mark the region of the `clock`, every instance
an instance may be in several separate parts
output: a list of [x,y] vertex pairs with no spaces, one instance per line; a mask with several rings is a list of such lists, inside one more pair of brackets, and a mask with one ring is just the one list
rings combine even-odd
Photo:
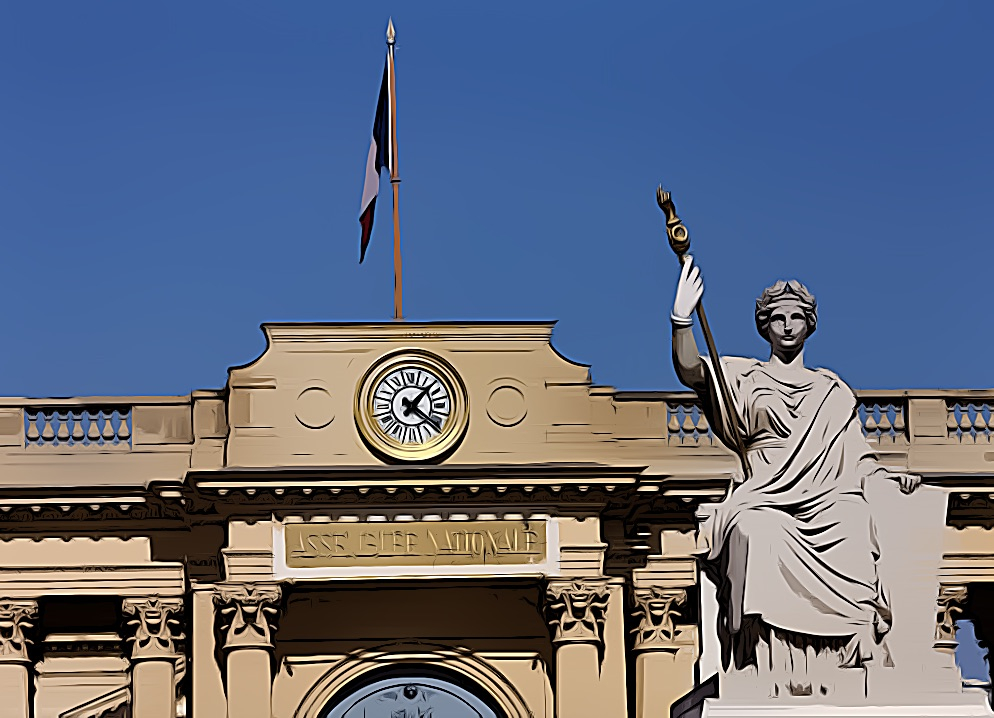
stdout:
[[356,395],[355,418],[360,434],[370,447],[389,458],[405,461],[429,460],[445,453],[459,442],[466,429],[468,417],[468,401],[465,387],[455,370],[442,358],[420,350],[405,350],[387,356],[375,363],[361,379]]

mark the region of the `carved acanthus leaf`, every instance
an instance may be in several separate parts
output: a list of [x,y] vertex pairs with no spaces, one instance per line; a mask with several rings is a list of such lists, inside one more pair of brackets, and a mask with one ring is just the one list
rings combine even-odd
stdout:
[[137,599],[128,598],[123,600],[123,612],[125,616],[134,616],[124,625],[133,633],[127,640],[132,643],[132,660],[155,658],[172,658],[176,656],[176,642],[184,637],[179,631],[181,624],[176,617],[183,611],[183,603],[181,598],[161,598],[154,596],[149,598]]
[[30,621],[38,615],[38,604],[34,601],[0,601],[0,662],[17,661],[29,661],[27,650],[32,641],[27,638],[26,633],[35,625]]
[[634,650],[661,649],[674,649],[678,647],[677,638],[678,634],[677,620],[681,615],[678,608],[687,603],[687,593],[685,589],[672,588],[649,587],[636,589],[634,595],[635,610],[632,615],[639,621],[639,625],[631,631],[635,634]]
[[553,581],[548,584],[546,609],[549,622],[555,629],[553,642],[601,642],[609,597],[609,592],[606,580],[577,579],[569,581]]
[[956,628],[955,623],[957,616],[963,612],[968,595],[966,587],[961,585],[941,585],[937,602],[937,616],[935,638],[937,644],[956,642]]
[[226,649],[258,647],[271,648],[276,619],[278,615],[281,596],[281,590],[278,584],[230,584],[216,588],[213,601],[220,606],[220,628]]

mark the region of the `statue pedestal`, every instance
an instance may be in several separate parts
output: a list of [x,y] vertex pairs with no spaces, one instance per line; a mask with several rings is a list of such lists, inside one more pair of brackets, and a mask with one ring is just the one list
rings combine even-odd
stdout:
[[768,689],[761,688],[756,675],[745,674],[720,674],[721,697],[710,697],[698,702],[696,708],[688,706],[685,712],[677,712],[677,718],[745,718],[775,717],[790,718],[835,718],[946,717],[955,718],[978,717],[993,718],[994,714],[989,703],[987,691],[981,688],[962,688],[958,669],[931,664],[927,666],[900,669],[877,667],[842,670],[827,694],[800,696],[772,696]]
[[911,703],[895,705],[827,705],[814,702],[800,703],[735,703],[720,699],[705,699],[701,718],[920,718],[924,717],[947,718],[989,717],[993,714],[984,691],[972,691],[957,695],[933,695],[934,702]]

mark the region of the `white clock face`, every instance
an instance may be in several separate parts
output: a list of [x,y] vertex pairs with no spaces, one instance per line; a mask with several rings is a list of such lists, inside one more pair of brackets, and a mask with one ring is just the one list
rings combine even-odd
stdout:
[[355,414],[357,427],[364,441],[378,453],[393,459],[407,461],[424,461],[443,455],[460,441],[468,425],[468,399],[466,389],[455,370],[442,358],[419,349],[408,349],[380,358],[367,372],[357,387]]
[[398,367],[387,374],[378,382],[373,391],[373,416],[383,432],[401,444],[424,444],[435,436],[441,435],[449,421],[452,408],[450,391],[441,378],[426,368],[414,365]]

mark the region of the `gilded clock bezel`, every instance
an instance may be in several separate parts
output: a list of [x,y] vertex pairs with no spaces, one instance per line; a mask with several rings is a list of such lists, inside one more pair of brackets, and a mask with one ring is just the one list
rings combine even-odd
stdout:
[[[447,361],[436,355],[423,350],[410,348],[392,352],[373,363],[360,380],[357,387],[354,414],[359,434],[368,445],[376,451],[392,459],[411,462],[431,460],[449,451],[462,439],[468,424],[468,393],[459,375]],[[422,444],[403,444],[384,432],[374,417],[374,389],[387,375],[400,367],[412,367],[429,371],[444,382],[449,393],[451,409],[448,421],[441,432]]]

